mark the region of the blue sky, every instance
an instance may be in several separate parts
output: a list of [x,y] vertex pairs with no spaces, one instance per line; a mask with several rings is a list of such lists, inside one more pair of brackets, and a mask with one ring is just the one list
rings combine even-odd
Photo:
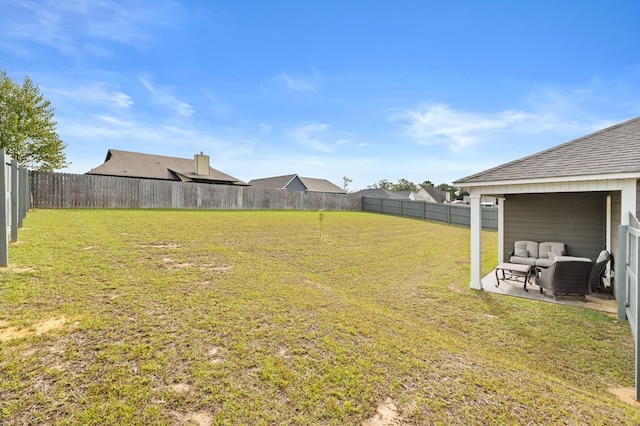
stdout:
[[211,156],[211,166],[242,180],[289,174],[328,179],[342,187],[344,175],[352,179],[350,190],[363,189],[381,180],[446,183],[547,148],[640,115],[640,2],[635,0],[587,1],[532,1],[394,0],[146,1],[86,0],[58,1],[0,0],[0,66],[16,81],[28,75],[54,105],[59,134],[68,145],[65,152],[72,165],[64,171],[82,174],[102,163],[109,148],[189,158],[201,151]]

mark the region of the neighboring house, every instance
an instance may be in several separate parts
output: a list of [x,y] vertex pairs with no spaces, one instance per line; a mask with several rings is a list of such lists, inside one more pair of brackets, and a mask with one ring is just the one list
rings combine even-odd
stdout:
[[342,188],[325,179],[312,178],[306,177],[301,177],[296,174],[250,180],[249,185],[260,188],[284,190],[290,190],[312,192],[320,192],[346,194],[346,191]]
[[602,248],[612,252],[615,260],[618,255],[619,225],[629,225],[630,213],[637,218],[640,208],[640,117],[638,117],[546,150],[458,180],[453,185],[469,190],[471,209],[471,288],[482,289],[481,234],[481,200],[483,196],[497,197],[499,220],[498,229],[498,262],[506,261],[515,240],[552,241],[565,242],[569,255],[595,259]]
[[444,191],[439,190],[438,188],[432,187],[422,187],[417,193],[417,197],[415,198],[433,203],[437,203],[441,204],[449,201],[449,193]]
[[374,198],[387,199],[417,200],[425,201],[417,197],[417,194],[411,191],[392,191],[384,189],[378,188],[376,189],[365,189],[356,192],[352,194],[356,196],[361,196]]
[[176,181],[246,186],[246,183],[209,166],[209,156],[202,154],[196,154],[193,159],[188,159],[141,153],[109,149],[104,163],[85,174],[92,175],[98,175],[135,178]]

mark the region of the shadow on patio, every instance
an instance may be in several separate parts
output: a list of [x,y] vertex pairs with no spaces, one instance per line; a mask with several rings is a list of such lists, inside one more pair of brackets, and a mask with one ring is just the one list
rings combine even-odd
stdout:
[[523,278],[515,279],[500,280],[499,286],[496,286],[497,281],[494,269],[490,274],[486,275],[482,280],[482,289],[488,292],[546,302],[572,306],[606,312],[612,314],[617,314],[617,302],[611,293],[593,293],[584,298],[577,296],[556,296],[555,301],[553,295],[549,293],[541,294],[540,289],[535,283],[535,277],[531,277],[531,283],[527,285],[527,291],[524,290],[524,285]]

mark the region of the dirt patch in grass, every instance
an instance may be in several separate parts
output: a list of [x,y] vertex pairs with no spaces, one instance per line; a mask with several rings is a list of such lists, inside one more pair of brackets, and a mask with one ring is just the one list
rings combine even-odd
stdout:
[[199,426],[211,426],[213,423],[213,416],[209,413],[205,411],[185,413],[186,414],[179,413],[174,411],[170,413],[176,418],[179,423],[177,424],[185,424]]
[[609,390],[615,395],[622,401],[632,405],[640,407],[640,402],[635,399],[635,388],[614,388]]
[[159,243],[143,244],[136,244],[136,247],[147,248],[159,248],[157,249],[167,248],[174,249],[182,247],[182,245],[178,243],[172,242],[167,243],[161,242],[157,242]]
[[35,270],[34,268],[28,267],[18,267],[14,265],[10,265],[7,267],[0,267],[0,273],[5,272],[18,273],[22,273],[31,272]]
[[233,266],[229,265],[198,264],[191,262],[178,262],[173,259],[169,258],[163,258],[162,260],[163,266],[170,270],[179,270],[183,269],[192,268],[210,272],[214,272],[223,273],[230,272],[233,268]]
[[170,385],[170,387],[174,392],[179,393],[185,393],[189,392],[192,388],[192,386],[188,384],[184,383],[178,383]]
[[361,426],[404,426],[409,424],[403,419],[398,410],[398,408],[391,398],[388,398],[378,406],[376,415],[369,419],[362,422]]
[[62,328],[67,322],[67,318],[63,317],[53,317],[33,325],[33,326],[26,328],[22,328],[13,326],[9,326],[9,323],[4,321],[0,321],[0,341],[6,341],[44,334],[50,331]]

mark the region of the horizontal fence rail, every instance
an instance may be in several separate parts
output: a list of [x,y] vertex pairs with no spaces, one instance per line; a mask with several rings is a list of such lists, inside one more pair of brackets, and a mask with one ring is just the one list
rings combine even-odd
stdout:
[[18,240],[18,229],[23,226],[23,220],[26,216],[29,208],[29,184],[27,170],[23,167],[18,165],[17,161],[8,156],[4,150],[0,150],[0,164],[2,167],[0,190],[0,267],[8,267],[8,249],[9,241],[14,242]]
[[40,172],[31,172],[31,184],[32,206],[38,208],[124,208],[177,209],[209,209],[232,210],[236,209],[259,210],[265,209],[302,210],[332,210],[361,211],[360,197],[348,194],[265,189],[247,186],[219,185],[188,182],[180,182],[94,175],[86,175]]
[[[367,212],[395,215],[413,218],[437,221],[441,222],[470,227],[470,207],[465,205],[443,204],[420,201],[366,197],[362,197],[362,211]],[[494,230],[498,230],[498,208],[494,207],[482,207],[481,214],[482,225],[483,229]]]

